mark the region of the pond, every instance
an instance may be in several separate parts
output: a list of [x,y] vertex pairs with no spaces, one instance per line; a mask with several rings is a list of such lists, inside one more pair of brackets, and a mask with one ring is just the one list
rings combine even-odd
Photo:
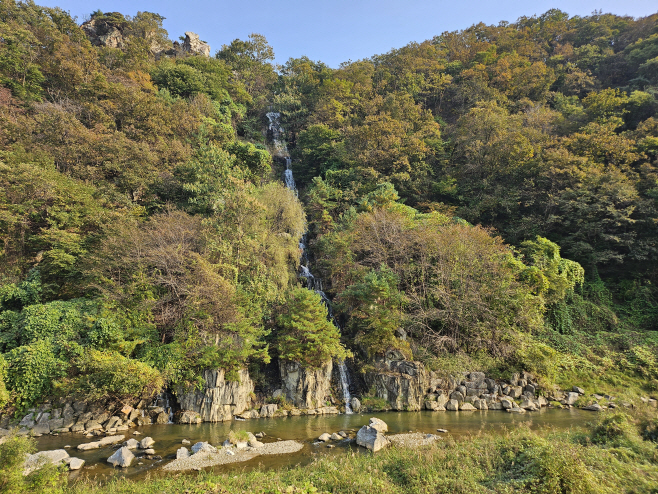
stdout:
[[[389,434],[410,432],[436,433],[437,428],[447,429],[447,434],[458,440],[483,431],[494,431],[514,428],[524,423],[533,429],[549,427],[559,430],[582,427],[595,419],[595,413],[576,409],[565,410],[544,409],[536,412],[517,414],[498,411],[456,412],[389,412],[343,415],[300,416],[189,425],[149,425],[123,432],[127,439],[133,437],[139,440],[150,435],[155,441],[154,449],[157,455],[162,456],[162,460],[137,459],[128,469],[114,469],[106,460],[115,450],[111,447],[86,451],[77,451],[76,445],[100,439],[87,438],[79,434],[46,435],[37,439],[39,450],[59,449],[69,444],[69,455],[86,460],[86,465],[81,471],[71,472],[71,476],[86,475],[100,478],[119,475],[137,479],[149,474],[157,474],[162,466],[172,460],[169,455],[174,455],[185,438],[193,444],[199,441],[206,441],[213,445],[221,445],[231,429],[266,433],[263,443],[279,439],[303,441],[304,448],[295,454],[275,456],[260,456],[246,462],[215,467],[215,471],[224,471],[250,469],[259,467],[269,469],[308,463],[321,455],[338,455],[353,451],[359,454],[367,453],[366,449],[357,447],[354,442],[331,442],[337,447],[329,449],[325,444],[313,444],[321,434],[349,430],[357,431],[360,427],[367,424],[370,417],[376,416],[388,424]],[[141,435],[133,436],[134,430],[139,431]],[[136,457],[142,455],[135,450]]]

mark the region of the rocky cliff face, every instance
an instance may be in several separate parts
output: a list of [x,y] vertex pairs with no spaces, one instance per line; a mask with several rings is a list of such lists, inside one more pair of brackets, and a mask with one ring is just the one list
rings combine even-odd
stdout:
[[297,407],[310,409],[323,407],[331,395],[331,382],[333,365],[331,360],[330,360],[320,368],[315,370],[306,369],[296,362],[280,361],[280,374],[283,385],[282,389],[287,400]]
[[408,410],[412,411],[421,410],[425,391],[431,385],[428,373],[420,362],[397,360],[395,355],[388,355],[376,363],[375,370],[365,374],[365,381],[369,390],[374,388],[375,396],[387,400],[393,410]]
[[210,54],[210,46],[206,43],[200,40],[199,35],[193,32],[185,32],[185,39],[183,43],[183,50],[188,53],[195,55],[202,55],[208,57]]
[[206,370],[203,375],[204,385],[201,390],[192,389],[179,392],[178,399],[181,410],[197,412],[204,422],[218,422],[232,420],[234,415],[240,414],[249,408],[252,394],[254,390],[254,385],[246,370],[239,371],[239,381],[226,381],[224,370]]
[[124,45],[124,39],[121,30],[115,25],[105,20],[92,19],[84,23],[83,23],[81,27],[94,46],[106,46],[106,47],[122,49]]

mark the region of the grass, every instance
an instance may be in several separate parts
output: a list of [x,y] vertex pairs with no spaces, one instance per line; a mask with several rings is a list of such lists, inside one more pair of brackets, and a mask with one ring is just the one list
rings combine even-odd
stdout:
[[103,485],[87,480],[78,481],[66,489],[73,494],[133,494],[180,493],[195,494],[228,493],[410,493],[557,493],[656,493],[658,488],[658,448],[655,442],[643,440],[641,434],[650,423],[652,432],[656,422],[657,413],[647,408],[632,416],[618,412],[602,413],[589,431],[556,432],[548,429],[537,431],[521,428],[497,434],[483,433],[455,442],[448,438],[432,446],[419,449],[390,449],[376,454],[364,455],[349,454],[337,457],[319,459],[309,465],[276,470],[221,474],[203,472],[191,475],[183,474],[139,481],[119,480]]

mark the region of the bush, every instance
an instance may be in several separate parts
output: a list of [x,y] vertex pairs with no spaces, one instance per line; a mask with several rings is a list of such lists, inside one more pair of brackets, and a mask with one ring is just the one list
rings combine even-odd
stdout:
[[637,433],[628,416],[621,412],[601,416],[592,430],[591,437],[593,443],[602,445],[605,444],[617,445],[621,443],[630,441],[637,437]]
[[16,348],[4,355],[8,364],[7,371],[7,384],[10,390],[17,394],[16,404],[19,408],[25,407],[46,396],[51,392],[54,380],[61,376],[63,370],[67,365],[55,357],[51,341],[43,340]]
[[2,409],[5,405],[9,399],[9,394],[7,390],[5,382],[6,378],[7,368],[7,364],[2,354],[0,354],[0,409]]
[[164,379],[159,371],[140,361],[129,359],[115,352],[107,351],[88,350],[77,364],[80,375],[73,379],[66,382],[63,388],[67,393],[82,393],[92,399],[111,398],[115,399],[136,398],[150,398],[159,392],[164,386]]
[[13,435],[8,437],[0,446],[0,493],[15,494],[34,492],[52,494],[62,492],[68,477],[56,466],[48,464],[26,476],[23,475],[23,467],[25,456],[36,451],[35,440],[26,436]]

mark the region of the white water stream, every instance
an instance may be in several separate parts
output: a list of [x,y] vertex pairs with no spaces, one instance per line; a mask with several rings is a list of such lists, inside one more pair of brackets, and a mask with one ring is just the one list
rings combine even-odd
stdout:
[[[283,129],[280,124],[280,114],[275,112],[266,113],[270,123],[269,128],[272,133],[274,146],[277,152],[281,154],[285,157],[286,167],[284,174],[284,180],[286,187],[292,191],[297,195],[298,194],[291,166],[291,162],[286,145],[281,139],[283,133]],[[308,267],[308,258],[306,254],[305,234],[300,241],[299,245],[301,252],[301,261],[306,262],[306,266],[300,262],[300,276],[306,279],[307,283],[307,288],[314,291],[319,294],[327,307],[329,316],[336,327],[340,328],[334,317],[330,300],[323,291],[322,280],[314,276]],[[348,370],[343,360],[339,360],[338,365],[342,390],[345,403],[345,414],[352,414],[351,399],[351,395],[349,389],[349,377]]]

